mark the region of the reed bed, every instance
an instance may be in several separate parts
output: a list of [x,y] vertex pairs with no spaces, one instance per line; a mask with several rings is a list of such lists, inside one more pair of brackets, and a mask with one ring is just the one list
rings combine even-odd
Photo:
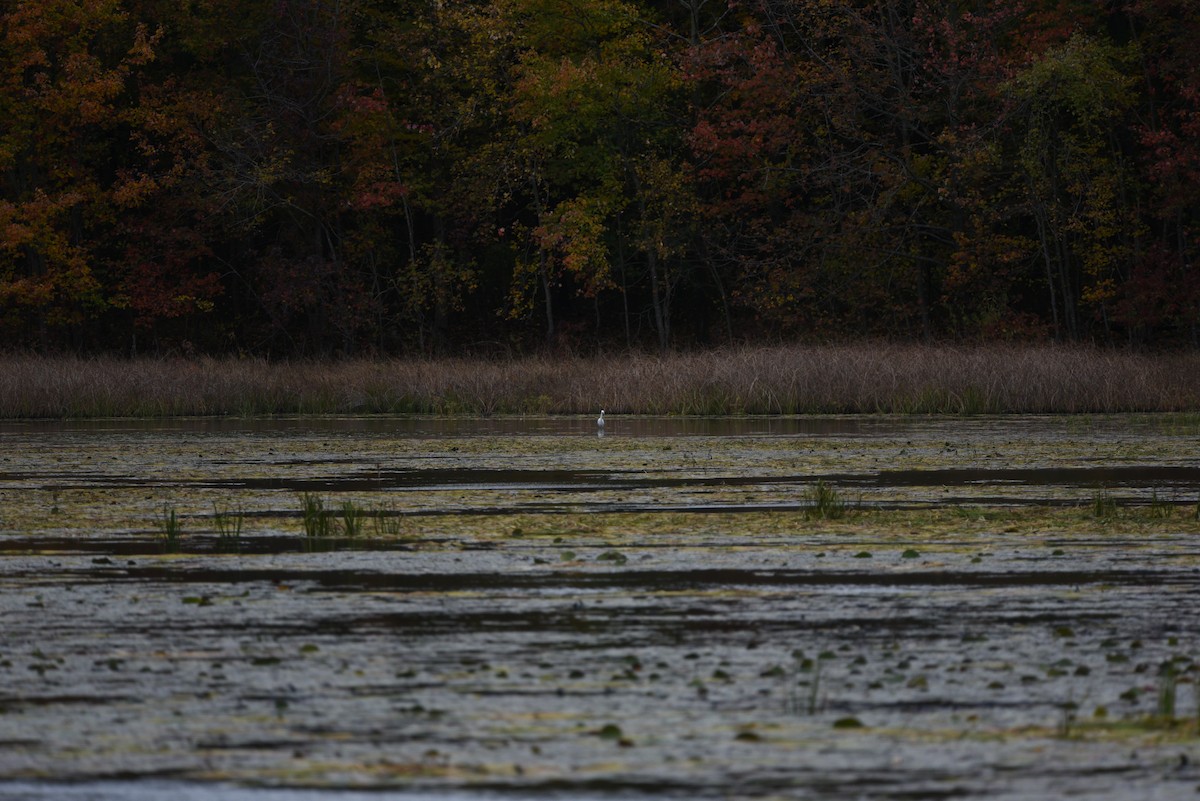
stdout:
[[728,349],[699,353],[572,358],[533,357],[502,361],[453,358],[433,360],[379,360],[277,363],[251,359],[142,359],[0,356],[0,419],[398,413],[466,415],[593,413],[603,406],[609,413],[705,415],[839,413],[1082,413],[1200,411],[1200,353],[1152,354],[1069,346],[1004,346],[970,347],[856,344]]

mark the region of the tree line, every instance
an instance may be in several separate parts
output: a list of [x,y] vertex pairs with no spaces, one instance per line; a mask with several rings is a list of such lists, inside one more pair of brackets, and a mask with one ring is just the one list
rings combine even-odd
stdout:
[[1048,340],[1187,347],[1200,346],[1200,280],[1195,267],[1200,188],[1200,5],[1185,0],[7,0],[0,15],[0,346],[48,351],[191,352],[295,356],[692,347],[789,339]]

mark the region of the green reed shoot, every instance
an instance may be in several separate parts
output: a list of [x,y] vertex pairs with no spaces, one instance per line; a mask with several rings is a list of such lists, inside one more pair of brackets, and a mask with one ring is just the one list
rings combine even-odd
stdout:
[[1102,519],[1109,519],[1115,517],[1117,512],[1117,501],[1111,494],[1106,487],[1098,487],[1093,494],[1092,511],[1094,517]]
[[821,661],[819,658],[815,663],[811,678],[806,706],[808,715],[812,715],[816,714],[820,706],[820,685]]
[[240,501],[234,508],[222,507],[213,502],[213,515],[214,527],[218,536],[218,544],[222,550],[237,549],[242,535],[245,513]]
[[354,538],[360,535],[363,531],[366,515],[363,509],[349,499],[341,504],[342,527],[345,537],[350,538]]
[[375,537],[397,539],[403,537],[405,527],[403,519],[395,510],[379,508],[372,510],[371,516]]
[[182,522],[178,516],[175,508],[164,503],[158,519],[158,526],[164,551],[171,553],[178,550],[180,541],[183,535]]
[[312,493],[305,493],[300,496],[301,506],[301,512],[305,538],[310,541],[329,539],[331,532],[331,526],[329,517],[324,508],[324,501],[319,495]]
[[1149,518],[1159,520],[1171,519],[1174,509],[1171,503],[1160,498],[1156,489],[1152,491],[1152,497],[1149,509]]
[[1164,720],[1174,720],[1176,712],[1177,692],[1178,677],[1174,664],[1167,664],[1162,670],[1158,693],[1157,715]]

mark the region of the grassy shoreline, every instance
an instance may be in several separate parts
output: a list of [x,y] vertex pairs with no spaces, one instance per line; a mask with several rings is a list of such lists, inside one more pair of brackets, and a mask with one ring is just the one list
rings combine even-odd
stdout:
[[426,414],[463,415],[592,413],[603,407],[611,413],[702,415],[840,413],[947,414],[1173,412],[1200,411],[1200,353],[1151,354],[1053,345],[971,347],[855,344],[724,349],[701,353],[584,358],[533,357],[504,361],[452,358],[433,360],[375,360],[274,363],[256,359],[124,359],[0,355],[0,419],[266,415],[273,414]]

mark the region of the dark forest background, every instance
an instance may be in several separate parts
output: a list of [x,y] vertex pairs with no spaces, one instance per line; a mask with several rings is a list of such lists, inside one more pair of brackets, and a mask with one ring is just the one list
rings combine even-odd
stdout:
[[0,347],[55,352],[254,354],[275,357],[694,348],[739,343],[869,338],[972,342],[1052,340],[1161,347],[1200,345],[1200,279],[1196,267],[1200,182],[1200,4],[1189,0],[14,0],[3,0],[0,23]]

